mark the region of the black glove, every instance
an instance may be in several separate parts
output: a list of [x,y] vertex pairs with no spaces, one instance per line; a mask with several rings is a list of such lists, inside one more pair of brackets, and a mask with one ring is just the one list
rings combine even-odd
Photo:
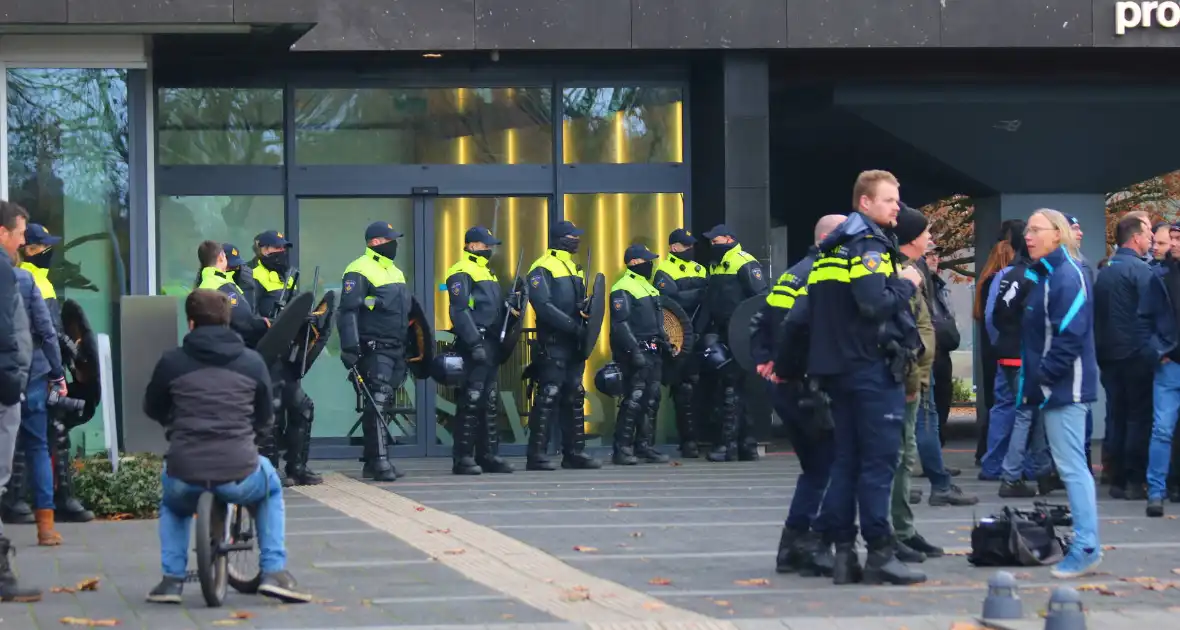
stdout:
[[18,379],[13,379],[8,373],[0,373],[0,405],[9,406],[16,405],[21,403],[22,387]]
[[352,369],[359,361],[359,348],[351,348],[347,349],[342,349],[340,357],[342,362],[346,369]]
[[630,357],[632,366],[636,369],[642,370],[648,366],[648,359],[642,350],[633,350]]
[[488,355],[483,343],[478,343],[471,346],[470,351],[471,359],[473,363],[484,365],[488,362]]
[[1043,403],[1045,399],[1043,391],[1040,386],[1034,383],[1029,383],[1024,389],[1024,397],[1023,404],[1029,406],[1038,407]]

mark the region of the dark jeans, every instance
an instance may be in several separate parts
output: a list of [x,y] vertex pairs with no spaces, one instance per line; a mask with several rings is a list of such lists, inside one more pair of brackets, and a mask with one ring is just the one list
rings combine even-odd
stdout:
[[897,465],[904,424],[905,399],[904,386],[894,381],[885,363],[877,363],[837,376],[824,378],[823,384],[833,403],[835,454],[828,491],[824,498],[817,526],[831,543],[855,543],[857,513],[859,508],[861,534],[866,542],[876,542],[892,537],[890,504],[893,479]]
[[810,423],[810,411],[801,409],[799,405],[803,390],[789,385],[768,383],[775,411],[783,421],[784,426],[802,469],[791,503],[785,526],[793,531],[804,533],[811,531],[821,532],[816,521],[829,481],[834,454],[834,443],[831,431],[816,430]]
[[934,402],[938,417],[940,445],[945,446],[946,440],[946,433],[945,429],[948,421],[953,395],[953,365],[949,353],[938,352],[936,355],[933,367],[934,378],[933,389]]
[[1152,361],[1135,358],[1103,364],[1101,374],[1102,382],[1111,403],[1111,415],[1108,420],[1111,484],[1116,487],[1146,483],[1146,471],[1153,416],[1153,393],[1155,365]]

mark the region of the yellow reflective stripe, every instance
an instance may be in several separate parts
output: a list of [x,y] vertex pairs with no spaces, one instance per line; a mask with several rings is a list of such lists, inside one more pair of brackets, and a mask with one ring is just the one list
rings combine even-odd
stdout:
[[793,307],[796,298],[792,296],[776,293],[772,293],[767,296],[766,301],[767,305],[773,308],[789,309]]
[[892,275],[894,271],[894,267],[892,263],[883,259],[882,263],[879,265],[875,271],[871,271],[862,264],[856,264],[851,268],[850,275],[851,280],[869,276],[875,273],[888,275]]
[[846,283],[850,282],[850,273],[848,269],[835,266],[818,267],[813,267],[808,279],[808,285],[816,284],[820,282],[833,281]]

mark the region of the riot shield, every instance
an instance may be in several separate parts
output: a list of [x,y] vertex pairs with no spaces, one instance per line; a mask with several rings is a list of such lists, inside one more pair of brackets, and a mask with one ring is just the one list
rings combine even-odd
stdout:
[[430,370],[435,350],[435,336],[430,322],[417,298],[412,296],[407,333],[406,350],[405,349],[407,368],[416,379],[423,380],[430,377]]
[[588,297],[588,308],[586,312],[585,333],[584,342],[582,346],[582,359],[588,359],[593,352],[602,330],[607,298],[604,275],[598,272],[594,279],[591,292]]
[[766,296],[754,296],[743,301],[736,307],[729,321],[727,343],[733,358],[743,370],[754,371],[757,367],[752,356],[750,325],[754,317],[766,302]]
[[673,300],[663,299],[661,303],[663,315],[663,330],[670,346],[669,353],[674,360],[679,358],[694,345],[694,333],[690,317],[680,304]]
[[326,346],[330,338],[333,327],[336,304],[336,296],[334,291],[328,291],[310,314],[309,320],[305,321],[296,337],[293,349],[293,364],[301,368],[301,374],[306,375],[315,361]]
[[524,319],[528,308],[529,286],[525,279],[519,277],[515,280],[513,288],[506,300],[507,304],[503,320],[497,331],[498,337],[499,354],[498,356],[500,364],[506,363],[516,351],[524,325]]
[[256,345],[254,349],[260,354],[267,365],[272,366],[275,362],[288,356],[291,347],[307,318],[313,302],[313,295],[309,292],[303,292],[289,301],[278,317],[270,321],[270,327]]
[[73,359],[67,367],[71,377],[71,381],[68,386],[70,398],[79,399],[85,402],[79,418],[74,418],[72,425],[77,426],[88,421],[94,416],[101,399],[100,364],[96,337],[84,311],[78,303],[70,299],[65,299],[62,303],[62,324],[64,329],[63,333],[70,341],[61,341],[61,345],[73,345],[70,349]]

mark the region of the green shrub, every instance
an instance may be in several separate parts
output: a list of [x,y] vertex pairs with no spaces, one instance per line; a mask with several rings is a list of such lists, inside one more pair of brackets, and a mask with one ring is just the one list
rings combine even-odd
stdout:
[[952,380],[953,385],[952,398],[952,402],[975,402],[975,394],[974,387],[968,385],[962,378],[954,377]]
[[161,477],[163,460],[160,456],[149,454],[126,455],[120,458],[118,472],[114,474],[107,454],[100,454],[76,461],[75,491],[79,500],[100,518],[123,519],[127,518],[148,519],[156,517],[161,494]]

